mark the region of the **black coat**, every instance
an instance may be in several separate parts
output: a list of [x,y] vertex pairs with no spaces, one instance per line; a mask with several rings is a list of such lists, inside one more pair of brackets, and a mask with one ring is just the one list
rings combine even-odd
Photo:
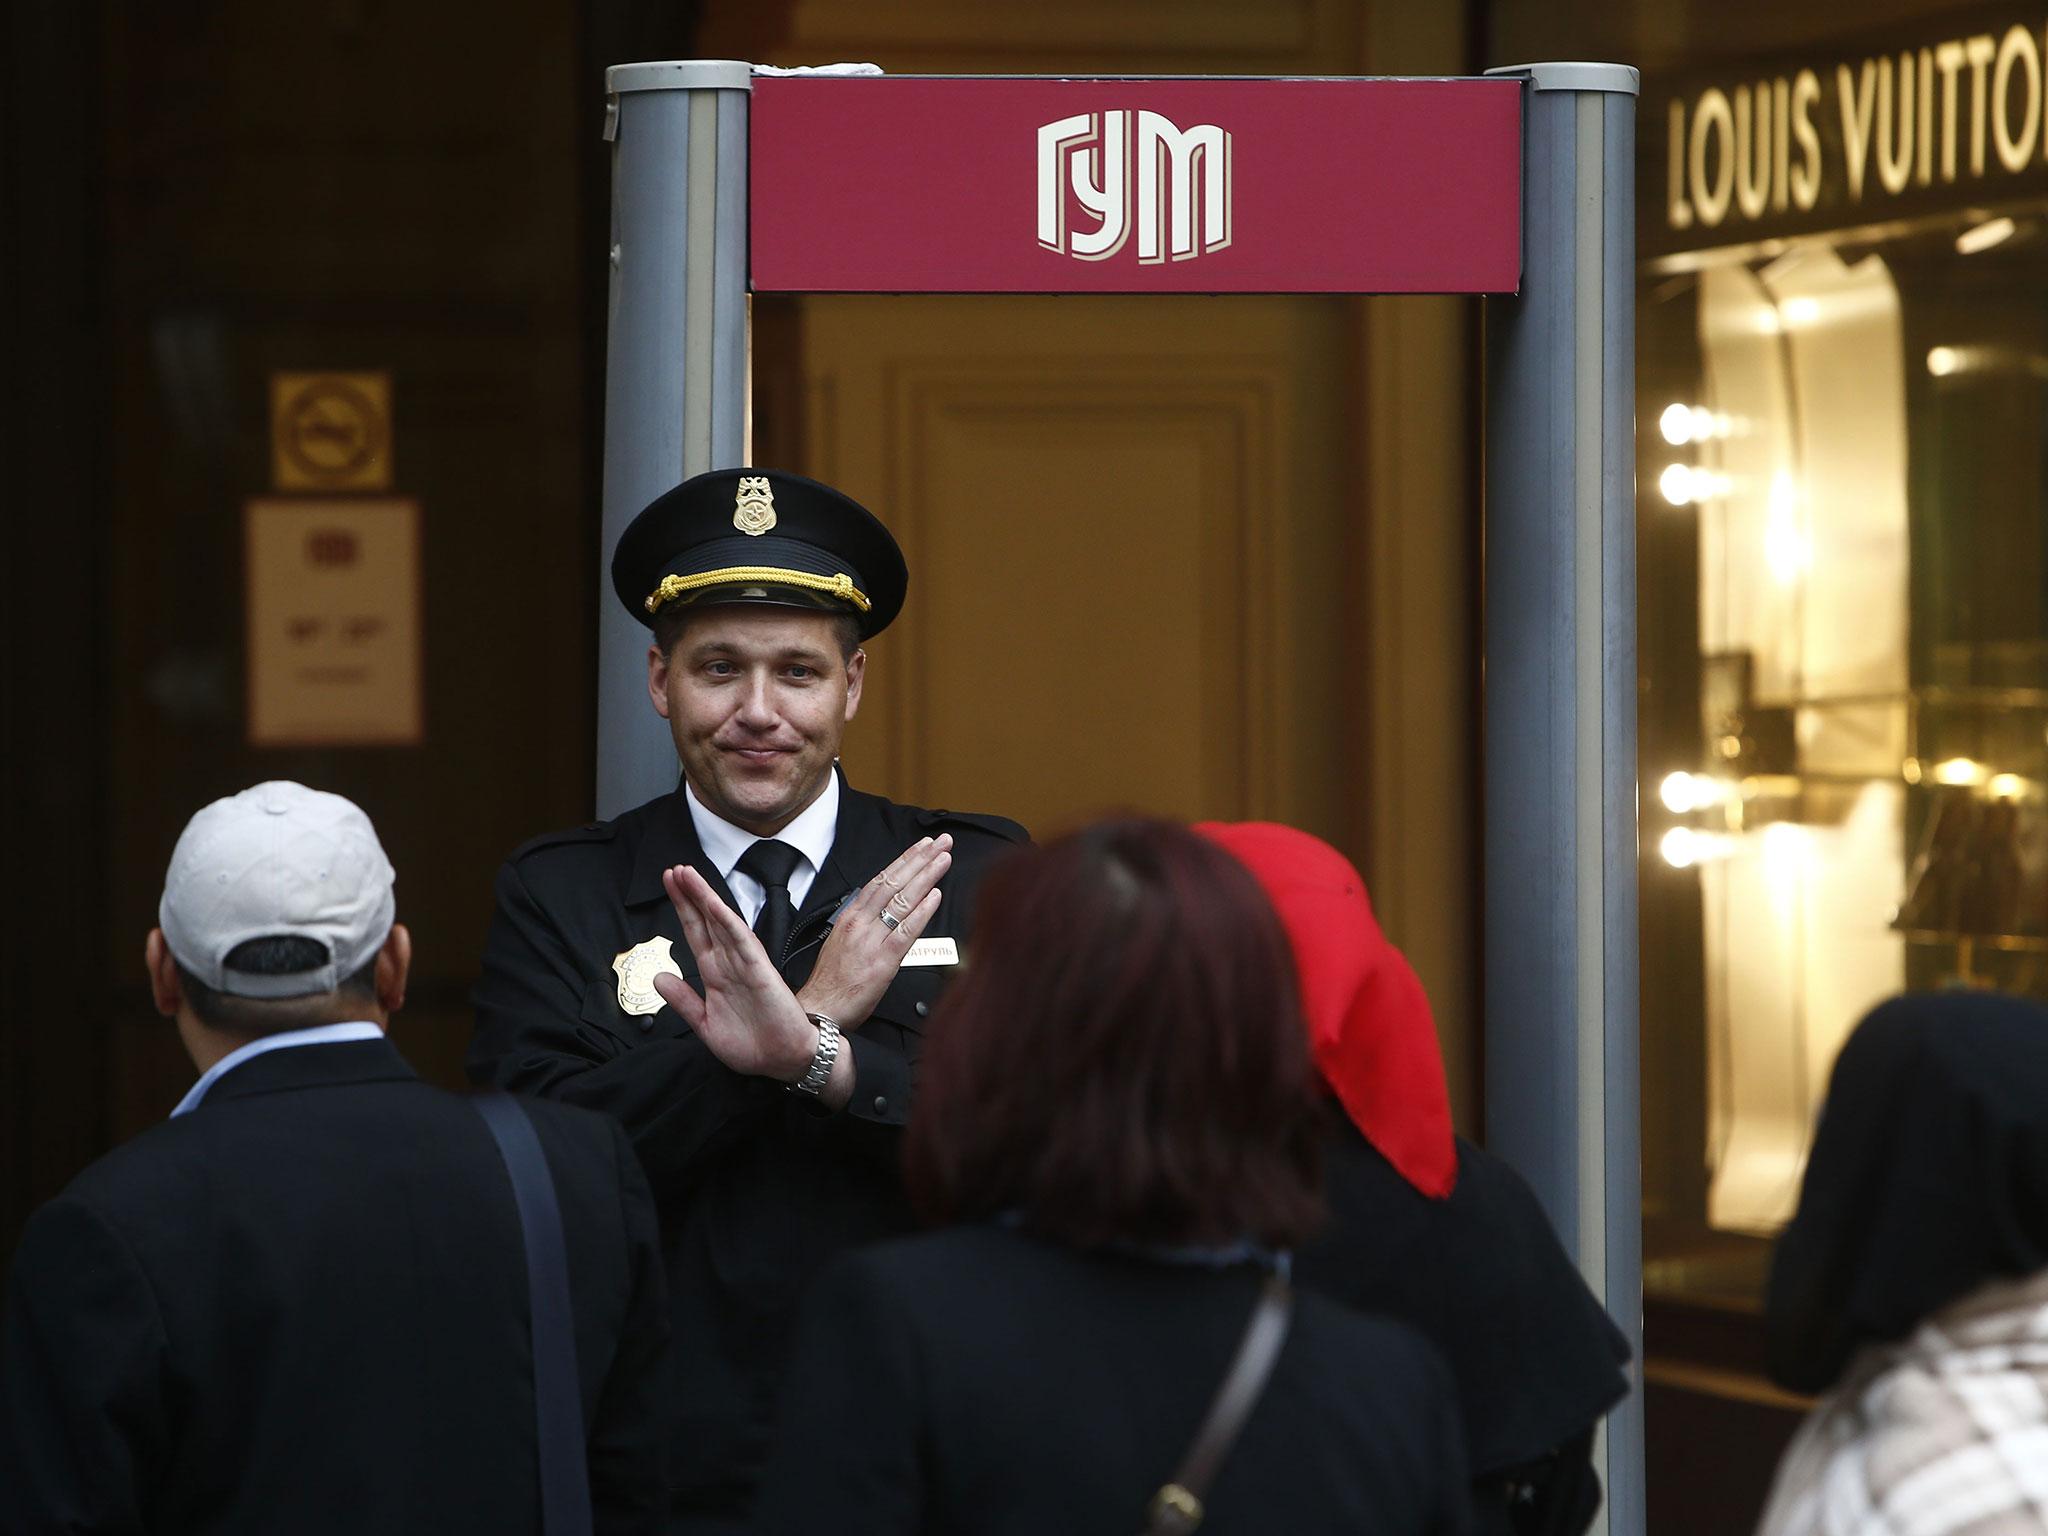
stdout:
[[[522,1236],[509,1177],[488,1129],[465,1101],[420,1082],[386,1041],[296,1046],[258,1055],[222,1075],[194,1111],[156,1127],[92,1165],[29,1223],[13,1263],[0,1368],[0,1531],[359,1534],[539,1531],[529,1317]],[[659,1419],[668,1337],[651,1198],[622,1134],[599,1117],[537,1104],[529,1107],[558,1189],[567,1240],[598,1531],[650,1532],[661,1517]]]
[[[1153,1493],[1175,1473],[1242,1337],[1260,1282],[1251,1266],[1212,1270],[1136,1257],[1083,1254],[997,1227],[969,1227],[881,1245],[834,1264],[807,1306],[756,1529],[765,1536],[831,1531],[838,1536],[1046,1536],[1135,1536]],[[1417,1335],[1303,1292],[1276,1370],[1209,1492],[1202,1536],[1417,1536],[1466,1530],[1465,1460],[1452,1385],[1442,1362]]]
[[[658,934],[670,938],[680,970],[696,986],[696,967],[660,878],[665,866],[690,863],[730,902],[730,894],[703,854],[681,790],[615,819],[530,842],[502,868],[476,1001],[476,1031],[468,1063],[474,1078],[606,1111],[629,1133],[660,1204],[677,1345],[677,1398],[668,1420],[677,1508],[697,1514],[744,1516],[757,1478],[797,1302],[806,1284],[839,1249],[911,1227],[898,1169],[899,1144],[925,1025],[950,969],[935,966],[900,970],[868,1021],[848,1037],[857,1076],[852,1100],[842,1112],[826,1115],[773,1081],[727,1070],[671,1010],[636,1018],[618,1007],[614,956]],[[784,974],[794,986],[807,977],[839,904],[922,837],[950,832],[956,842],[940,905],[924,936],[964,939],[976,886],[995,856],[1025,837],[1014,822],[903,806],[842,787],[836,840],[797,917]]]
[[1580,1277],[1527,1184],[1505,1163],[1460,1138],[1458,1182],[1448,1200],[1432,1200],[1415,1190],[1332,1105],[1327,1153],[1327,1227],[1296,1255],[1296,1279],[1357,1310],[1382,1313],[1414,1327],[1440,1349],[1455,1375],[1475,1480],[1479,1531],[1508,1531],[1510,1494],[1519,1499],[1515,1529],[1580,1532],[1599,1508],[1599,1487],[1589,1462],[1593,1427],[1627,1392],[1628,1342]]

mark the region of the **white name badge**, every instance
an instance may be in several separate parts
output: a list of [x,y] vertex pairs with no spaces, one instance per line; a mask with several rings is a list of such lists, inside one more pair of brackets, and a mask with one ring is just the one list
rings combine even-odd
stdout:
[[956,941],[949,937],[916,940],[910,947],[901,963],[903,967],[944,966],[958,965],[959,959]]

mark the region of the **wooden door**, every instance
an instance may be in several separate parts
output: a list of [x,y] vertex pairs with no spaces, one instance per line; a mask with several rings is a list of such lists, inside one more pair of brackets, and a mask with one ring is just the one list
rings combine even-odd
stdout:
[[808,303],[804,333],[809,459],[815,471],[877,507],[902,540],[913,577],[904,618],[871,647],[868,695],[846,752],[854,780],[915,803],[1000,810],[1044,831],[1117,807],[1182,817],[1286,819],[1344,841],[1344,800],[1358,777],[1346,741],[1350,598],[1361,588],[1352,564],[1343,434],[1350,323],[1344,301],[1301,299],[836,298]]

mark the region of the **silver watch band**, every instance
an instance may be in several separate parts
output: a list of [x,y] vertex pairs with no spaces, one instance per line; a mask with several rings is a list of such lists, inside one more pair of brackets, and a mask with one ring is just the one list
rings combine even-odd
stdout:
[[808,1013],[807,1017],[817,1026],[819,1034],[817,1050],[806,1072],[788,1085],[790,1091],[815,1099],[820,1097],[830,1077],[841,1047],[842,1034],[835,1021],[822,1014]]

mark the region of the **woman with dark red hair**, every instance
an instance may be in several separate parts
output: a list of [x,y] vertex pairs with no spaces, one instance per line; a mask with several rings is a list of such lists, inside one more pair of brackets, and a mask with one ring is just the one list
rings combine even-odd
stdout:
[[1123,820],[1011,855],[983,885],[970,964],[933,1019],[907,1142],[911,1194],[947,1230],[868,1249],[835,1262],[814,1288],[794,1348],[781,1427],[757,1519],[762,1532],[1130,1534],[1137,1530],[1290,1535],[1463,1532],[1469,1520],[1465,1460],[1451,1381],[1436,1353],[1406,1328],[1286,1291],[1283,1254],[1317,1223],[1321,1131],[1286,942],[1256,884],[1233,860],[1185,827]]
[[1359,874],[1336,849],[1304,832],[1271,823],[1199,826],[1198,830],[1240,859],[1268,895],[1293,946],[1314,1061],[1328,1091],[1322,1116],[1327,1155],[1328,1224],[1296,1258],[1298,1280],[1352,1306],[1410,1323],[1440,1348],[1457,1380],[1471,1462],[1478,1536],[1575,1536],[1590,1524],[1601,1497],[1589,1457],[1596,1423],[1626,1394],[1627,1342],[1572,1266],[1529,1187],[1506,1165],[1453,1134],[1438,1043],[1427,997],[1405,958],[1380,932]]

